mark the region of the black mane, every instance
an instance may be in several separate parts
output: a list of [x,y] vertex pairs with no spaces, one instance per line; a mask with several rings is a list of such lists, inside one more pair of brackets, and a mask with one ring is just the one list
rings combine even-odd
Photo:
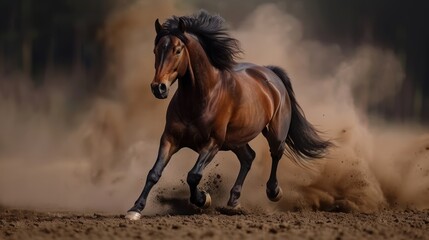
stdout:
[[174,16],[166,20],[166,21],[162,26],[162,30],[157,35],[155,39],[155,45],[164,36],[169,35],[173,35],[177,37],[186,44],[188,40],[183,32],[178,29],[180,19],[184,23],[185,31],[194,35],[198,38],[200,43],[213,66],[221,70],[230,70],[236,63],[235,59],[237,58],[242,51],[239,46],[239,41],[229,36],[224,25],[224,19],[218,15],[211,15],[207,12],[201,9],[198,13],[190,16],[182,16],[180,17]]

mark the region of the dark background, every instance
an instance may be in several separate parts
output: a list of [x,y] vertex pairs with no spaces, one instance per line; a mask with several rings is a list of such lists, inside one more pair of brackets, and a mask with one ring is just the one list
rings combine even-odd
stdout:
[[[400,91],[394,98],[369,107],[371,111],[397,122],[429,122],[429,59],[429,8],[425,1],[385,0],[356,0],[352,1],[336,0],[288,0],[286,3],[282,1],[243,0],[183,0],[184,4],[189,4],[197,8],[203,8],[215,12],[221,12],[224,18],[233,26],[240,23],[259,3],[274,2],[291,14],[303,21],[306,37],[329,43],[336,43],[345,49],[351,49],[363,43],[370,43],[382,48],[392,49],[400,58],[406,70],[406,78]],[[82,83],[81,91],[91,94],[103,82],[106,62],[106,55],[103,42],[98,33],[110,13],[121,5],[134,2],[131,0],[93,0],[89,1],[77,0],[0,0],[0,81],[15,81],[10,76],[18,72],[30,78],[36,87],[44,85],[47,71],[58,71],[78,77]]]

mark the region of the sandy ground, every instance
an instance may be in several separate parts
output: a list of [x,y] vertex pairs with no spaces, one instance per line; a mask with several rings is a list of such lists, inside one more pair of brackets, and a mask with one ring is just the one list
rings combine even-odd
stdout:
[[140,221],[130,221],[123,219],[123,215],[111,215],[92,213],[49,212],[9,209],[1,209],[0,214],[0,239],[429,239],[429,210],[422,211],[406,210],[388,210],[372,214],[303,211],[299,212],[281,212],[270,214],[262,213],[232,212],[225,209],[220,209],[176,215],[146,216]]

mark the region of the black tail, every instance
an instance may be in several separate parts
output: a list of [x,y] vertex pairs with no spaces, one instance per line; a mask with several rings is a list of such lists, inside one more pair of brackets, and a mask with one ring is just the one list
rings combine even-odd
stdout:
[[322,139],[319,135],[319,131],[305,118],[303,111],[297,101],[289,78],[286,72],[282,68],[275,66],[266,66],[271,70],[282,80],[288,92],[291,103],[292,112],[291,117],[291,121],[288,134],[286,139],[286,143],[289,148],[287,152],[290,157],[298,163],[299,163],[299,159],[323,158],[327,150],[332,144],[330,141]]

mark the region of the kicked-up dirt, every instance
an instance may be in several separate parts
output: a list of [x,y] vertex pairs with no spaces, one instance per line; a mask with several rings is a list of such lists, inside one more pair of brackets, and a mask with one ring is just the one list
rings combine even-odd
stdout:
[[125,220],[123,215],[110,215],[94,213],[44,212],[10,209],[1,209],[0,214],[0,239],[158,239],[429,239],[429,210],[420,211],[412,210],[387,210],[371,214],[355,213],[344,213],[309,211],[265,213],[232,212],[225,209],[219,209],[203,212],[178,215],[168,215],[144,216],[140,221],[133,221]]

